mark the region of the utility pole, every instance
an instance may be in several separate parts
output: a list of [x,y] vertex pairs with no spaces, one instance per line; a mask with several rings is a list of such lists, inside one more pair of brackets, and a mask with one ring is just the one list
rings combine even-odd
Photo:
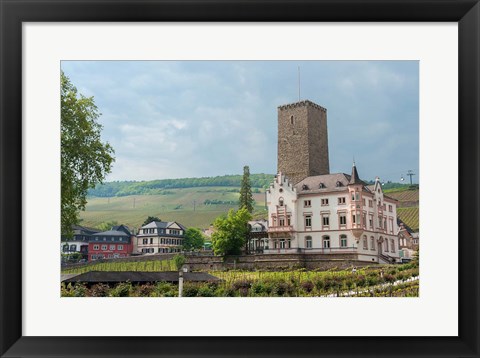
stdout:
[[413,176],[415,175],[412,170],[408,170],[407,174],[410,178],[410,185],[411,185],[413,184],[412,180],[412,176]]

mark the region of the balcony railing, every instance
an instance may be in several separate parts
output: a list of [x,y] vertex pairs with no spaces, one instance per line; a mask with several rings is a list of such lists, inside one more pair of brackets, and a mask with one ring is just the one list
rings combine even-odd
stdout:
[[268,230],[269,233],[276,233],[289,232],[293,232],[293,226],[271,226],[273,227],[269,227]]

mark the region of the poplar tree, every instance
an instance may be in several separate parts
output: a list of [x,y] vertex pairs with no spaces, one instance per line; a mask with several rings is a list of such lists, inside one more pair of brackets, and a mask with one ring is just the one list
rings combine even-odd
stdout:
[[246,208],[249,213],[252,213],[254,208],[254,202],[251,188],[250,177],[249,167],[244,165],[243,172],[243,176],[241,184],[240,193],[239,204],[239,208]]

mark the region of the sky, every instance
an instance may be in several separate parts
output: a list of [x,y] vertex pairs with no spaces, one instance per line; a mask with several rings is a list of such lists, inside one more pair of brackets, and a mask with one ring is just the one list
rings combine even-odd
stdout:
[[402,176],[408,183],[407,170],[415,172],[413,182],[418,183],[419,165],[419,69],[417,61],[62,61],[61,68],[82,95],[93,96],[101,115],[98,122],[103,126],[102,139],[114,147],[116,160],[106,181],[167,179],[172,178],[202,177],[243,173],[243,166],[248,165],[251,173],[277,173],[277,106],[298,101],[300,87],[300,99],[314,102],[327,109],[330,173],[350,173],[354,157],[361,179],[371,180],[378,176],[383,181],[401,182]]

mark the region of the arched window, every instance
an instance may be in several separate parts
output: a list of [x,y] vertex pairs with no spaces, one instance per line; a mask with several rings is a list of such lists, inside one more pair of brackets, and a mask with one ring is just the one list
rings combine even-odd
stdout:
[[388,252],[389,250],[389,245],[387,237],[385,240],[385,251]]
[[306,236],[305,239],[305,246],[307,249],[311,249],[312,247],[312,237],[310,236]]
[[279,206],[284,206],[284,200],[282,196],[279,200]]
[[395,252],[395,248],[394,239],[391,239],[391,251],[394,252]]
[[366,249],[364,250],[368,249],[368,244],[367,237],[365,234],[363,237],[363,249]]
[[290,118],[290,122],[293,126],[294,122],[294,118],[293,114]]
[[323,236],[322,239],[323,244],[323,248],[330,248],[330,237],[328,236]]
[[75,252],[77,248],[77,245],[76,244],[72,244],[71,246],[70,244],[70,251],[71,251]]
[[370,241],[370,248],[371,250],[375,250],[375,240],[373,236],[371,236]]

